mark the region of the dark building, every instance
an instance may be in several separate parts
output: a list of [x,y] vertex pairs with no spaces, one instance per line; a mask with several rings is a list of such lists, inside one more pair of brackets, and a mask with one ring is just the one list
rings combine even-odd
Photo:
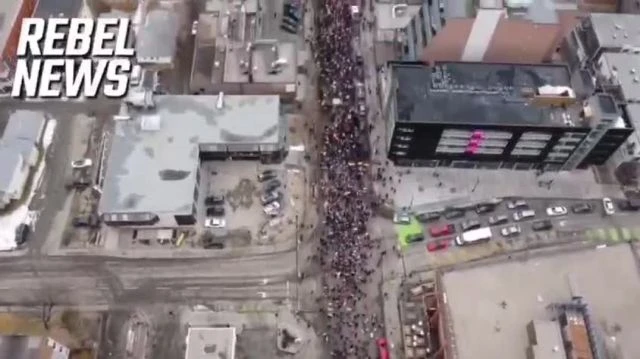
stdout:
[[583,100],[577,97],[571,86],[570,72],[565,65],[534,65],[448,62],[428,66],[423,63],[389,63],[385,110],[387,121],[387,142],[388,157],[397,165],[414,166],[499,169],[503,168],[525,170],[534,169],[546,171],[570,170],[604,162],[625,140],[632,130],[610,96],[602,94]]

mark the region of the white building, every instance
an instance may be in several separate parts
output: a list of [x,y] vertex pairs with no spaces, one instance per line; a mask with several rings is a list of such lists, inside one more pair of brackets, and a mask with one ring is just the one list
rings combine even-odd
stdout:
[[11,114],[0,139],[0,208],[3,208],[12,201],[20,199],[31,169],[36,165],[40,151],[39,149],[45,124],[45,118],[42,113],[33,111],[20,110]]

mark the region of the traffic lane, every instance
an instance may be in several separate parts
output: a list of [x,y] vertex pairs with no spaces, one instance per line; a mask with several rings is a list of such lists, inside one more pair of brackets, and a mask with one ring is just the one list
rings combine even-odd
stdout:
[[[479,214],[475,211],[471,209],[466,210],[464,216],[453,219],[447,219],[442,216],[438,220],[425,223],[423,225],[430,238],[438,238],[430,235],[429,229],[433,227],[439,227],[451,224],[454,225],[456,233],[462,232],[462,224],[467,221],[476,220],[480,222],[481,227],[489,226],[489,218],[495,216],[506,215],[509,222],[496,227],[500,227],[511,225],[515,223],[522,223],[531,222],[542,219],[553,218],[546,214],[547,208],[555,206],[563,206],[567,208],[568,214],[565,216],[571,216],[575,215],[582,216],[585,214],[576,214],[572,212],[572,206],[582,203],[588,203],[592,205],[594,215],[597,214],[603,215],[604,211],[600,200],[577,200],[565,199],[561,200],[553,199],[526,199],[527,207],[519,209],[511,209],[507,208],[507,203],[504,201],[496,206],[494,210],[486,213]],[[524,209],[532,209],[536,212],[536,216],[522,221],[514,222],[513,215],[517,212]],[[475,206],[468,206],[470,208]]]

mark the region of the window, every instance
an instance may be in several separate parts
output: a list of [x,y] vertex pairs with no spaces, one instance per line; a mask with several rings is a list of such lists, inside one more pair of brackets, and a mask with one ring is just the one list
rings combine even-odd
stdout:
[[516,156],[537,156],[539,155],[541,151],[539,150],[534,150],[518,149],[514,149],[511,153],[511,155]]
[[398,127],[397,130],[398,132],[403,133],[413,133],[416,131],[412,128],[402,127]]
[[408,149],[409,147],[410,146],[406,144],[396,143],[395,142],[394,147],[396,147],[402,149]]
[[410,136],[396,136],[397,140],[402,141],[411,141],[412,139],[412,137]]

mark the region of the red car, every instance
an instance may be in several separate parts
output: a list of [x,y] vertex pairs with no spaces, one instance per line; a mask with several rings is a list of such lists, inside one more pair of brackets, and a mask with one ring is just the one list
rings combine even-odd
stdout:
[[378,348],[379,354],[379,359],[391,359],[390,354],[388,346],[388,341],[384,338],[378,338],[376,342]]
[[450,240],[438,240],[436,241],[432,241],[427,244],[427,250],[430,252],[434,252],[446,249],[450,246]]
[[432,226],[429,230],[429,232],[432,237],[440,237],[454,234],[455,232],[455,226],[452,224],[448,224],[444,225]]

